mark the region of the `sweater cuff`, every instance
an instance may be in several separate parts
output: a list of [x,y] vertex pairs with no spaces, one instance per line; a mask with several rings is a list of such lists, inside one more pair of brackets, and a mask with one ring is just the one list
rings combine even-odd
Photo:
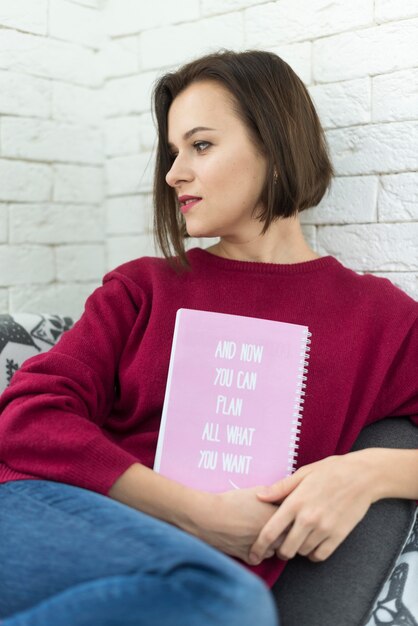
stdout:
[[88,459],[88,467],[86,472],[86,463],[81,464],[76,461],[71,464],[68,474],[68,482],[77,486],[105,495],[107,495],[113,485],[120,476],[135,463],[141,463],[140,459],[126,451],[110,441],[102,442],[98,446],[96,441],[92,441],[85,447],[85,454]]

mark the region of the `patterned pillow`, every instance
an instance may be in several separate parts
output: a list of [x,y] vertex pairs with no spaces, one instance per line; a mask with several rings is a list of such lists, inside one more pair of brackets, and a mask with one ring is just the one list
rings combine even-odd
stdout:
[[55,345],[62,334],[73,326],[74,322],[72,318],[48,314],[16,313],[12,315],[6,314],[0,314],[0,394],[9,385],[13,375],[21,366],[26,359],[40,353],[45,352]]
[[375,603],[368,620],[366,626],[418,626],[418,596],[417,592],[418,574],[418,508],[417,510],[415,520],[403,549],[397,560],[392,572],[382,589]]

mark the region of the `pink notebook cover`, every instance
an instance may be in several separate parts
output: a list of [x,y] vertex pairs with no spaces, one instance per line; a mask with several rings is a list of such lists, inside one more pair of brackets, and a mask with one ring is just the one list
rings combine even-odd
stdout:
[[229,314],[179,308],[177,313],[154,470],[189,487],[211,492],[218,492],[269,484],[291,473],[295,466],[306,383],[306,371],[309,353],[310,333],[306,326]]

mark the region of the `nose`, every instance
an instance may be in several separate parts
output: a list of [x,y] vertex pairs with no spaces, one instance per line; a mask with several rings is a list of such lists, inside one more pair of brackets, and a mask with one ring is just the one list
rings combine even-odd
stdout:
[[193,180],[193,173],[189,165],[186,163],[185,158],[178,155],[175,159],[170,169],[167,173],[165,179],[168,185],[174,188],[183,182]]

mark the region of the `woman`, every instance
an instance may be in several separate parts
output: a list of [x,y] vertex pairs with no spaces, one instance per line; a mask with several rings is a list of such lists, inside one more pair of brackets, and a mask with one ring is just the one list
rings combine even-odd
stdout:
[[[157,80],[153,96],[158,128],[158,143],[154,190],[156,238],[165,258],[144,257],[124,264],[103,277],[103,285],[88,298],[83,316],[52,350],[26,362],[0,400],[0,512],[2,563],[6,563],[0,582],[8,591],[0,601],[0,617],[26,611],[5,621],[6,626],[33,624],[87,624],[93,617],[101,624],[147,624],[151,618],[159,623],[274,623],[276,616],[264,586],[253,582],[262,579],[272,588],[287,560],[299,552],[314,560],[325,560],[363,517],[372,502],[382,497],[418,498],[418,460],[414,451],[376,450],[348,453],[357,435],[366,424],[389,415],[416,415],[418,406],[414,354],[417,344],[417,304],[385,280],[353,273],[332,257],[319,257],[303,239],[298,212],[320,203],[333,174],[320,124],[306,89],[288,65],[275,55],[257,50],[240,53],[226,51],[200,58]],[[273,485],[211,495],[180,485],[152,471],[163,402],[176,312],[181,306],[305,324],[313,331],[310,371],[297,473]],[[184,252],[185,237],[220,237],[219,244]],[[54,538],[49,564],[43,552]]]

